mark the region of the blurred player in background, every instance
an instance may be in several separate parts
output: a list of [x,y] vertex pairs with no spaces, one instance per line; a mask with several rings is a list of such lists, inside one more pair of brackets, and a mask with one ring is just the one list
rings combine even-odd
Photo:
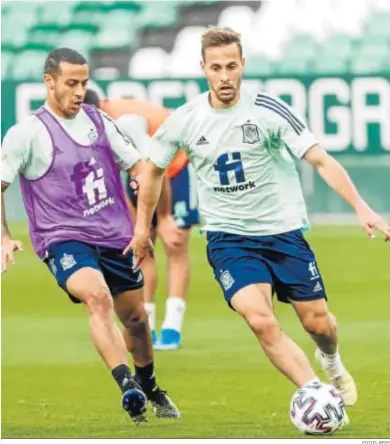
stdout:
[[227,303],[242,316],[255,335],[271,362],[291,381],[298,386],[303,386],[316,377],[303,351],[283,332],[273,311],[272,295],[274,290],[280,302],[292,304],[302,324],[317,344],[316,357],[333,385],[341,391],[347,406],[357,402],[357,390],[353,379],[344,366],[339,353],[336,318],[329,312],[324,284],[314,255],[302,233],[302,229],[309,225],[298,174],[293,158],[304,159],[314,166],[327,184],[355,209],[361,225],[372,238],[374,228],[383,231],[386,240],[390,240],[390,228],[362,199],[348,175],[339,163],[321,148],[301,117],[284,102],[264,93],[253,96],[242,89],[241,84],[245,64],[240,36],[228,28],[211,28],[203,35],[201,65],[208,80],[210,90],[176,110],[154,136],[150,159],[144,170],[144,185],[140,190],[135,236],[130,246],[136,255],[138,265],[150,249],[148,229],[156,204],[164,171],[180,146],[184,146],[197,173],[200,210],[206,222],[208,260],[221,287]]
[[[177,349],[181,343],[181,335],[190,278],[189,240],[192,226],[199,224],[199,215],[197,207],[197,194],[194,171],[188,164],[188,158],[183,150],[179,150],[168,168],[165,176],[162,194],[165,195],[165,203],[171,202],[168,209],[165,204],[157,206],[157,211],[153,218],[151,233],[151,239],[155,243],[157,233],[161,236],[168,261],[168,296],[166,302],[165,318],[162,324],[160,338],[156,334],[156,315],[155,296],[157,288],[157,264],[154,257],[148,256],[142,265],[145,282],[145,307],[148,314],[155,349]],[[100,101],[98,95],[92,90],[88,90],[85,99],[85,103],[93,104],[106,112],[113,119],[125,136],[129,137],[145,159],[149,156],[150,138],[169,116],[171,112],[166,108],[132,99],[125,99],[109,101]],[[180,242],[175,241],[170,224],[165,216],[167,211],[172,214],[180,232]],[[137,198],[132,188],[127,183],[127,191],[135,211],[137,204]]]
[[[81,54],[69,48],[58,48],[48,54],[44,68],[44,78],[47,94],[46,104],[10,129],[5,136],[2,149],[2,271],[6,270],[8,260],[14,264],[14,251],[22,249],[21,242],[12,239],[6,223],[3,193],[19,173],[22,194],[29,221],[31,240],[37,255],[45,262],[60,286],[74,303],[83,303],[88,310],[90,331],[94,345],[122,391],[122,406],[136,423],[146,419],[146,401],[150,401],[157,417],[179,417],[179,412],[164,391],[158,387],[155,376],[151,335],[143,302],[143,278],[141,270],[132,270],[133,253],[122,253],[133,236],[133,228],[121,182],[119,167],[130,173],[140,167],[141,159],[135,148],[122,137],[113,123],[94,107],[83,104],[89,76],[87,62]],[[126,344],[114,321],[115,312],[126,330]],[[135,369],[134,378],[129,368],[126,346],[133,358]]]

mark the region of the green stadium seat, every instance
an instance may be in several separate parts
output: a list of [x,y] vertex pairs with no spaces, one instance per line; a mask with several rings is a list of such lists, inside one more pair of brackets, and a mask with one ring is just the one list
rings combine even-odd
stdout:
[[347,72],[348,64],[348,58],[332,57],[333,56],[325,57],[322,56],[315,59],[313,62],[312,70],[313,68],[313,73],[318,74],[343,74]]
[[10,66],[11,71],[13,79],[17,80],[32,79],[37,79],[42,78],[43,74],[43,69],[45,60],[47,56],[47,52],[45,51],[27,50],[15,56],[12,61],[12,67]]
[[40,43],[51,42],[55,46],[56,46],[60,36],[62,29],[62,27],[56,23],[48,23],[44,24],[38,24],[29,29],[28,42],[35,43]]
[[88,31],[84,31],[80,29],[73,29],[75,30],[70,30],[60,35],[57,44],[58,47],[68,47],[76,50],[87,58],[88,58],[90,46],[91,46],[93,38],[94,38],[94,34]]
[[294,59],[299,56],[304,61],[315,57],[318,53],[319,46],[318,45],[311,35],[303,34],[297,34],[292,36],[290,40],[284,45],[283,52],[283,58],[285,59],[290,58]]
[[105,50],[124,47],[132,47],[136,45],[137,39],[137,34],[130,28],[124,29],[126,28],[119,29],[107,28],[101,32],[97,35],[93,42],[93,46],[92,50],[97,51],[101,50]]
[[57,1],[53,2],[48,1],[39,9],[38,14],[38,24],[56,24],[60,26],[68,25],[72,18],[72,13],[74,5],[72,2],[61,1]]
[[298,56],[296,58],[292,57],[287,58],[280,61],[276,66],[276,72],[280,74],[286,75],[297,74],[310,74],[312,71],[312,65],[310,60],[305,60]]
[[364,28],[364,35],[368,37],[369,36],[390,36],[390,25],[389,27],[390,19],[390,11],[382,11],[381,13],[377,13],[373,14],[368,20]]
[[266,58],[260,55],[249,54],[246,59],[245,73],[252,75],[272,75],[275,71],[275,67],[273,62]]
[[177,22],[178,18],[178,13],[177,8],[169,3],[165,4],[160,4],[156,2],[152,2],[150,3],[146,3],[144,8],[141,12],[136,18],[136,24],[140,27],[167,27],[173,25]]
[[351,56],[355,44],[355,40],[351,36],[343,34],[334,34],[329,37],[319,48],[319,52],[317,54],[318,58],[323,57],[328,58],[332,57],[343,58],[347,58]]

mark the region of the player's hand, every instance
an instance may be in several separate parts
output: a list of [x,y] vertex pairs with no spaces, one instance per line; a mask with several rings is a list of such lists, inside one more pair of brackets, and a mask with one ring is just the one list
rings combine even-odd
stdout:
[[140,175],[136,176],[130,176],[129,181],[129,185],[132,190],[133,190],[135,195],[139,194],[138,193],[140,181]]
[[385,242],[390,241],[390,225],[384,221],[381,217],[370,208],[366,202],[361,201],[356,208],[356,212],[360,222],[363,228],[371,239],[375,238],[374,228],[380,231],[385,235]]
[[183,245],[185,237],[181,229],[177,225],[172,215],[169,215],[163,218],[159,217],[158,219],[158,223],[157,227],[158,233],[163,241],[165,245],[168,249],[174,249],[179,247]]
[[7,236],[2,237],[2,247],[1,251],[2,259],[2,273],[4,273],[7,269],[7,262],[10,262],[11,264],[15,264],[14,254],[14,251],[23,251],[23,246],[21,242],[17,240],[14,240]]
[[127,254],[132,249],[135,259],[133,266],[133,270],[136,270],[141,264],[144,259],[148,253],[152,257],[154,257],[154,247],[152,242],[150,238],[149,231],[145,232],[135,229],[134,236],[128,246],[124,249],[123,254]]

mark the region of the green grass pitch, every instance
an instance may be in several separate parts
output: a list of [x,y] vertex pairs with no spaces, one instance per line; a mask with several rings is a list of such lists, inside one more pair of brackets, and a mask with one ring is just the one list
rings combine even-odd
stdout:
[[[25,252],[17,254],[17,266],[10,266],[2,281],[2,438],[145,438],[300,437],[289,420],[288,405],[295,388],[270,365],[242,320],[227,307],[206,260],[204,238],[194,235],[191,242],[192,276],[182,350],[156,353],[155,361],[160,385],[168,390],[182,412],[182,420],[157,420],[151,413],[149,423],[136,428],[121,409],[119,391],[105,367],[90,344],[86,314],[80,306],[74,306],[60,290],[44,265],[35,257],[25,234],[25,227],[10,224],[15,237],[21,237],[25,245]],[[356,380],[359,392],[359,403],[349,410],[351,424],[333,437],[390,437],[390,246],[379,239],[370,240],[357,228],[315,227],[308,237],[315,251],[327,288],[331,310],[336,314],[340,327],[341,351],[344,361]],[[313,363],[314,346],[297,321],[291,307],[276,303],[276,312],[284,329],[304,348]],[[158,297],[160,321],[164,307],[165,260],[158,247],[161,280]]]

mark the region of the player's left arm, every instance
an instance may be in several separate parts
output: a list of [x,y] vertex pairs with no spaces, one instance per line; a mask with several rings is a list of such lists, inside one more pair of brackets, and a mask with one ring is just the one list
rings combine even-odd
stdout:
[[300,116],[298,112],[283,101],[273,97],[260,94],[255,101],[257,105],[263,107],[263,113],[266,113],[267,123],[270,128],[279,132],[282,136],[283,140],[292,154],[298,159],[304,159],[314,166],[328,185],[333,189],[348,203],[354,208],[356,212],[361,224],[370,237],[374,237],[373,228],[376,228],[384,233],[386,241],[390,240],[390,227],[382,218],[373,211],[360,195],[348,174],[336,159],[335,159],[323,149],[309,129],[304,119]]
[[390,226],[377,214],[373,211],[361,196],[358,191],[347,172],[338,161],[317,144],[307,150],[303,157],[312,165],[316,168],[319,173],[326,183],[344,199],[347,203],[353,207],[356,212],[363,227],[371,238],[375,237],[373,231],[374,227],[385,234],[385,241],[390,241]]

